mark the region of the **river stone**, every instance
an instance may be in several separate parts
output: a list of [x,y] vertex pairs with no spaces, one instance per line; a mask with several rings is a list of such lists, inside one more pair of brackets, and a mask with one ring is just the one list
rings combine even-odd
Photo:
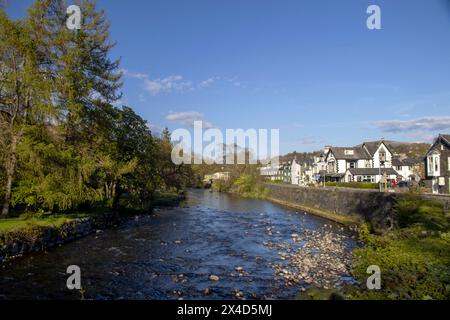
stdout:
[[209,278],[210,281],[219,281],[220,278],[216,275],[210,275]]

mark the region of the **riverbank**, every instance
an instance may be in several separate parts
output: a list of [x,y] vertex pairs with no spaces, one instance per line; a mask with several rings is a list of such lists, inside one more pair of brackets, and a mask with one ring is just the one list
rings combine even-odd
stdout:
[[54,216],[45,218],[19,219],[6,219],[0,222],[0,264],[33,252],[43,251],[79,239],[95,232],[118,224],[112,213],[96,214],[95,215],[81,214],[65,215],[60,217]]
[[96,213],[91,212],[63,214],[26,214],[16,218],[4,219],[0,219],[0,264],[33,252],[43,251],[81,238],[104,229],[119,226],[131,216],[138,214],[147,214],[152,212],[153,208],[162,207],[170,207],[177,206],[181,200],[185,198],[184,194],[164,193],[158,195],[152,202],[150,209],[145,211],[129,209],[124,209],[119,217],[115,214],[106,209]]
[[[351,275],[358,280],[355,286],[348,286],[336,295],[342,298],[351,299],[450,299],[450,229],[449,198],[423,194],[390,194],[367,190],[358,190],[331,188],[304,188],[286,185],[271,184],[267,187],[271,191],[268,200],[329,219],[347,225],[357,223],[361,240],[364,246],[354,249],[352,253]],[[367,268],[372,265],[379,266],[381,271],[381,290],[368,290],[366,286]],[[333,291],[322,291],[314,289],[312,293],[306,291],[303,295],[310,299],[326,299],[337,293]],[[296,254],[293,260],[305,261],[301,254]],[[296,279],[303,274],[297,272],[289,276]],[[328,289],[326,285],[322,289]]]
[[345,216],[337,214],[333,212],[319,209],[301,205],[302,204],[297,204],[290,202],[281,200],[274,197],[267,196],[266,199],[272,202],[292,208],[310,213],[323,218],[342,224],[346,226],[356,226],[361,224],[361,219],[353,215],[349,216]]

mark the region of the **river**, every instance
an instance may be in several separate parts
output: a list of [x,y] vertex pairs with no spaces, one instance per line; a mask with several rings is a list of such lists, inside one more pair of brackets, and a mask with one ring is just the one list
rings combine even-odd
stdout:
[[[245,199],[232,195],[201,190],[190,190],[186,200],[177,208],[156,209],[153,215],[135,217],[119,227],[102,231],[46,252],[36,253],[11,261],[0,269],[0,299],[81,299],[81,292],[68,290],[66,286],[66,268],[70,265],[78,265],[81,270],[81,280],[85,299],[294,299],[302,291],[319,283],[334,288],[352,280],[349,274],[349,260],[351,249],[357,245],[353,235],[336,223],[308,214],[300,212],[263,200]],[[293,275],[303,273],[303,277],[293,279]],[[212,281],[210,275],[218,276],[218,281]]]

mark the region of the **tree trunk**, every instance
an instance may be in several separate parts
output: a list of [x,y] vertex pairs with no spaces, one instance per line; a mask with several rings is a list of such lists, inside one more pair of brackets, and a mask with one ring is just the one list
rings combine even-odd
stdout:
[[121,188],[117,186],[117,182],[114,182],[112,189],[112,208],[115,219],[119,220],[120,216],[119,215],[119,201],[122,193]]
[[12,192],[12,186],[14,175],[17,158],[16,154],[17,144],[17,140],[18,140],[17,136],[13,134],[11,141],[10,153],[8,158],[5,164],[6,170],[6,179],[5,194],[4,198],[2,211],[1,216],[6,218],[9,214],[10,205]]

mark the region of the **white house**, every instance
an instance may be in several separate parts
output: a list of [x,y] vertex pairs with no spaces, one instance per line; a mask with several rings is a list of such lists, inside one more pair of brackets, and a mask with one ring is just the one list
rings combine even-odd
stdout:
[[360,147],[331,147],[329,150],[325,160],[327,164],[325,177],[327,181],[340,181],[343,179],[347,169],[354,168],[368,168],[372,167],[371,158],[364,148]]
[[278,178],[278,177],[280,166],[279,164],[275,165],[270,164],[260,168],[260,175],[264,177],[271,180],[277,180]]
[[[354,147],[331,147],[326,157],[327,168],[325,177],[326,181],[341,181],[348,182],[352,181],[371,182],[379,182],[384,177],[390,180],[397,180],[404,174],[410,177],[411,166],[397,162],[400,173],[393,169],[393,161],[395,162],[394,154],[391,147],[386,144],[384,140],[367,142]],[[379,169],[382,169],[381,176]]]
[[440,134],[427,153],[425,160],[427,185],[431,188],[432,192],[436,194],[450,194],[450,135],[446,134]]
[[420,161],[419,159],[400,159],[394,158],[392,161],[392,165],[394,170],[401,176],[401,180],[406,181],[411,181],[415,179],[418,173],[414,171],[414,167],[418,166]]
[[297,161],[295,157],[291,164],[291,184],[300,185],[301,183],[301,166]]

